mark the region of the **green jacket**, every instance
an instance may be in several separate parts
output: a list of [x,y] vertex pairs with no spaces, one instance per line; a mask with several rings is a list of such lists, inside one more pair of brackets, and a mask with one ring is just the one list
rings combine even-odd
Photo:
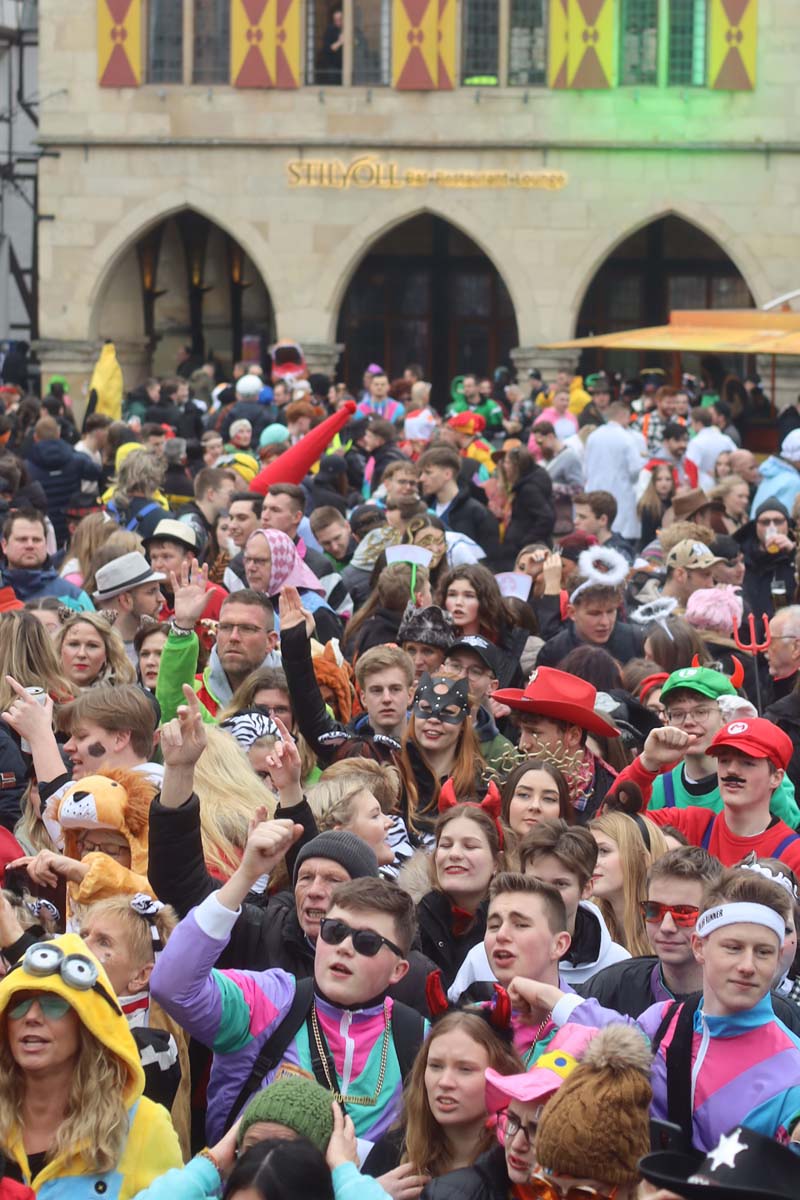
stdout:
[[473,412],[481,415],[485,419],[487,430],[502,427],[503,412],[499,405],[492,399],[488,398],[477,405],[468,405],[466,399],[462,398],[453,402],[448,409],[448,415],[453,416],[465,411]]

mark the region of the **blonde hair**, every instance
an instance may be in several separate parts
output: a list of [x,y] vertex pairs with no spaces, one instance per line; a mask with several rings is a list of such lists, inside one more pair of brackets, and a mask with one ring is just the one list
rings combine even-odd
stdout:
[[116,506],[127,506],[133,495],[151,497],[162,486],[166,470],[166,460],[161,458],[151,451],[141,449],[131,452],[120,466],[115,485],[113,496]]
[[621,924],[610,902],[604,898],[596,897],[594,901],[605,921],[612,939],[625,948],[635,957],[648,955],[652,953],[639,903],[647,898],[647,874],[649,867],[669,849],[662,831],[651,822],[647,822],[647,833],[650,844],[649,852],[635,820],[624,813],[610,812],[590,822],[589,831],[603,834],[616,844],[619,851],[623,884],[623,919]]
[[390,814],[398,811],[401,791],[400,773],[395,766],[360,756],[354,756],[336,762],[325,768],[313,790],[314,794],[323,797],[323,788],[328,788],[328,801],[333,802],[349,790],[359,791],[367,789],[375,795],[384,813]]
[[65,676],[51,636],[40,621],[30,611],[19,610],[0,613],[0,712],[8,709],[17,697],[5,678],[9,675],[26,687],[37,686],[63,700],[71,699],[75,689]]
[[677,521],[659,531],[658,539],[665,558],[669,553],[680,541],[687,540],[698,541],[709,546],[714,541],[715,535],[712,529],[708,526],[687,520],[688,521]]
[[21,815],[16,824],[13,831],[14,835],[22,846],[26,853],[36,853],[41,850],[58,851],[50,837],[40,814],[37,813],[32,800],[32,790],[35,784],[31,781],[26,788],[21,799]]
[[[77,559],[79,574],[84,581],[89,577],[94,557],[98,550],[102,547],[119,527],[105,512],[99,511],[88,515],[79,522],[71,538],[69,549],[69,557]],[[66,573],[62,567],[61,575]]]
[[70,632],[77,624],[84,623],[93,628],[104,643],[106,662],[100,672],[87,686],[104,683],[128,684],[136,682],[136,672],[125,650],[124,643],[105,617],[99,614],[90,612],[80,612],[68,618],[63,624],[56,639],[56,647],[61,660],[64,643]]
[[[129,1077],[128,1067],[113,1051],[98,1040],[81,1022],[79,1051],[72,1078],[66,1112],[47,1155],[47,1160],[52,1161],[63,1155],[72,1159],[79,1145],[87,1174],[98,1174],[113,1170],[119,1163],[128,1137],[129,1119],[124,1096]],[[22,1134],[25,1091],[24,1074],[11,1055],[5,1021],[0,1041],[0,1145],[7,1147]]]
[[[122,894],[97,901],[88,908],[82,924],[81,935],[90,928],[95,917],[110,916],[122,924],[134,964],[138,969],[154,961],[154,951],[150,925],[151,919],[137,912],[131,905],[131,896]],[[151,918],[162,944],[164,946],[178,923],[178,915],[171,906],[165,905]]]
[[247,839],[249,824],[257,809],[263,806],[272,814],[277,804],[273,794],[252,770],[246,754],[233,737],[215,726],[206,726],[207,744],[195,767],[194,785],[200,804],[201,833],[205,860],[211,871],[225,878],[229,877],[238,864]]

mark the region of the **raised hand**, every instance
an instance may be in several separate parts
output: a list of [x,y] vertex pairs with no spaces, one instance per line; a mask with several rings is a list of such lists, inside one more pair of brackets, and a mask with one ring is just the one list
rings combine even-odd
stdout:
[[302,826],[290,820],[279,819],[264,821],[256,825],[249,834],[240,869],[252,882],[264,875],[270,873],[304,831]]
[[565,993],[555,986],[518,975],[511,981],[508,992],[512,1007],[521,1017],[524,1023],[538,1024],[549,1014]]
[[294,789],[299,789],[301,779],[302,767],[300,756],[295,743],[290,733],[278,718],[272,717],[283,740],[276,742],[272,750],[264,757],[264,764],[267,768],[274,788],[282,793]]
[[200,703],[192,687],[185,683],[182,688],[186,703],[178,707],[177,716],[162,727],[160,735],[160,743],[165,765],[169,767],[194,766],[202,754],[207,744],[207,736],[201,713]]
[[305,625],[307,635],[310,639],[315,629],[313,615],[303,608],[301,598],[296,588],[289,586],[283,588],[279,597],[279,618],[281,631],[287,630],[301,625]]
[[174,597],[174,618],[177,625],[184,629],[193,629],[202,616],[208,601],[208,566],[204,564],[202,568],[193,557],[188,564],[184,561],[178,573],[170,572],[170,584]]
[[641,757],[642,766],[647,770],[654,773],[660,772],[664,767],[671,766],[681,760],[693,741],[690,735],[682,729],[667,725],[651,731],[645,742]]
[[561,556],[555,552],[550,552],[544,560],[542,570],[542,574],[544,581],[544,594],[551,595],[557,594],[561,591],[562,563]]
[[33,856],[26,856],[6,865],[13,867],[25,867],[32,882],[45,887],[56,887],[60,877],[79,883],[88,872],[89,867],[82,862],[56,852],[44,849]]
[[53,700],[46,695],[44,704],[38,703],[17,680],[7,674],[6,681],[15,693],[16,697],[9,709],[2,713],[2,718],[11,728],[32,745],[41,737],[52,732]]

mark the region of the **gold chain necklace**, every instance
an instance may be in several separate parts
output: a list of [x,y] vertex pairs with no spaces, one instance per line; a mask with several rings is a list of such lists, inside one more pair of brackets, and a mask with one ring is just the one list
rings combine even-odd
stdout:
[[391,1028],[391,1020],[386,1003],[384,1003],[384,1019],[385,1025],[377,1085],[376,1089],[371,1097],[365,1097],[342,1095],[334,1083],[329,1072],[327,1058],[317,1017],[316,1002],[311,1008],[311,1023],[317,1050],[329,1090],[333,1093],[334,1099],[341,1104],[367,1107],[375,1105],[381,1093],[385,1077]]
[[531,1061],[537,1045],[538,1041],[542,1034],[546,1026],[551,1019],[552,1013],[548,1012],[536,1030],[532,1043],[528,1050],[523,1058],[523,1063],[526,1069],[531,1065]]

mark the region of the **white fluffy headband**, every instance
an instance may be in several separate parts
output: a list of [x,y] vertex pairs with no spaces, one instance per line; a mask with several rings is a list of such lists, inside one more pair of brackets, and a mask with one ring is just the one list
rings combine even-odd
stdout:
[[731,902],[706,911],[699,917],[695,929],[698,936],[705,937],[717,929],[735,924],[746,923],[760,925],[774,932],[782,946],[786,936],[786,922],[776,911],[762,904],[746,902]]
[[630,564],[621,553],[608,547],[594,546],[581,552],[578,561],[578,572],[583,581],[569,596],[570,604],[584,591],[599,586],[615,589],[621,586],[627,578]]
[[629,620],[641,626],[657,624],[664,630],[670,641],[674,641],[674,636],[667,623],[668,618],[673,614],[678,605],[678,600],[673,597],[659,597],[642,605],[636,610],[629,614]]

